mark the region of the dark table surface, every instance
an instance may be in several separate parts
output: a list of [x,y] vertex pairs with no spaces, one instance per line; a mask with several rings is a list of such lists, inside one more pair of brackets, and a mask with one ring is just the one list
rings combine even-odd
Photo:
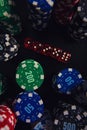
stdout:
[[[67,27],[61,26],[55,23],[53,17],[49,22],[48,28],[41,32],[39,32],[33,29],[32,28],[29,21],[27,19],[27,13],[26,5],[23,0],[21,2],[20,0],[17,2],[18,8],[19,6],[18,10],[21,17],[23,29],[22,33],[15,37],[20,45],[20,48],[17,56],[10,60],[6,62],[1,62],[0,65],[0,72],[1,72],[6,76],[7,76],[9,82],[9,86],[8,89],[9,89],[8,93],[4,99],[5,101],[7,97],[10,98],[14,98],[18,93],[22,91],[18,86],[15,80],[15,75],[16,69],[19,63],[24,60],[27,59],[33,59],[39,62],[42,66],[44,70],[45,78],[45,79],[41,87],[37,90],[35,91],[39,93],[43,100],[46,108],[47,108],[50,110],[55,106],[57,101],[62,100],[67,102],[74,103],[74,101],[72,98],[68,98],[68,96],[63,96],[54,92],[52,88],[52,76],[56,73],[57,73],[63,69],[71,67],[77,69],[82,75],[85,80],[87,79],[87,57],[86,59],[87,53],[87,40],[83,41],[76,41],[69,37],[69,36],[67,33]],[[27,37],[31,37],[38,41],[39,41],[43,43],[47,43],[54,46],[62,49],[71,53],[71,58],[67,63],[63,63],[54,59],[53,58],[42,55],[39,54],[33,51],[25,49],[23,45],[24,41],[24,39]],[[21,129],[25,130],[29,130],[29,124],[26,124],[20,121],[18,121],[15,130],[19,130]]]

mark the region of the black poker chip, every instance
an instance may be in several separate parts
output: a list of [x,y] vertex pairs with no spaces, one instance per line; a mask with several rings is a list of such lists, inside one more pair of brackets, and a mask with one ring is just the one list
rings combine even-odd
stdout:
[[38,123],[34,126],[32,130],[38,130],[36,129],[41,130],[53,130],[53,123],[51,115],[49,111],[50,110],[45,109],[42,117]]
[[79,85],[78,86],[76,89],[73,89],[72,94],[71,94],[74,99],[79,103],[81,104],[79,105],[83,104],[82,105],[87,108],[87,80],[83,80],[83,82]]
[[28,10],[29,14],[29,19],[32,25],[32,28],[36,30],[41,31],[46,28],[52,15],[53,5],[54,7],[54,2],[55,0],[48,1],[42,0],[41,1],[27,0],[28,9],[29,11]]
[[74,39],[80,41],[78,40],[83,40],[87,39],[87,1],[85,0],[80,0],[77,7],[76,11],[71,20],[69,26],[69,35]]
[[62,103],[60,104],[55,108],[54,108],[53,112],[54,122],[54,130],[84,130],[87,126],[87,111],[86,111],[82,108],[78,106],[73,104]]
[[14,37],[9,34],[0,34],[0,61],[7,61],[13,58],[13,57],[17,55],[19,47],[19,45]]

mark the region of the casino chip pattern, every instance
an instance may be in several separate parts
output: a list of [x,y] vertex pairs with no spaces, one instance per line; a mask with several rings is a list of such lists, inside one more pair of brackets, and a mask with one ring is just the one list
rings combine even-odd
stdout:
[[10,108],[4,105],[0,105],[0,130],[14,130],[14,129],[16,125],[17,120],[16,119],[15,115]]
[[41,31],[47,27],[52,14],[52,12],[55,0],[27,0],[29,14],[29,18],[31,21],[33,29],[40,31]]
[[[73,68],[67,68],[61,71],[56,75],[53,76],[52,83],[53,81],[52,87],[58,92],[64,94],[71,94],[70,96],[76,100],[80,105],[79,107],[74,104],[68,104],[63,102],[56,104],[55,108],[53,108],[52,117],[49,112],[44,110],[44,103],[39,94],[34,91],[41,87],[44,81],[44,71],[40,63],[32,59],[26,59],[21,62],[18,66],[16,70],[16,81],[20,88],[22,88],[23,92],[19,93],[15,99],[13,103],[13,111],[7,106],[5,106],[6,104],[12,107],[12,103],[10,99],[5,102],[3,101],[4,105],[0,105],[0,130],[14,130],[16,125],[17,121],[22,121],[25,123],[34,124],[32,123],[38,122],[33,129],[34,130],[72,130],[87,130],[87,111],[80,107],[82,104],[82,106],[87,108],[87,81],[83,79],[82,75],[78,71]],[[56,23],[63,25],[68,25],[68,32],[70,36],[76,40],[81,40],[87,38],[87,0],[66,0],[62,1],[56,0],[27,0],[28,8],[29,12],[29,20],[31,21],[33,29],[38,30],[36,31],[41,31],[47,27],[51,18],[53,13]],[[16,6],[13,0],[9,0],[3,1],[0,1],[0,29],[7,33],[0,34],[0,62],[4,61],[8,61],[18,55],[17,54],[19,49],[19,45],[16,40],[13,36],[19,34],[22,30],[20,18],[17,13]],[[51,57],[61,62],[66,63],[72,58],[70,53],[59,48],[46,43],[45,44],[30,38],[26,38],[24,42],[24,46],[25,48],[36,52],[43,55]],[[7,89],[6,78],[0,73],[0,97]],[[53,120],[50,118],[53,117]]]
[[23,61],[18,65],[16,72],[16,81],[21,88],[27,91],[35,90],[39,88],[39,86],[40,88],[44,80],[44,74],[43,69],[39,62],[36,61],[32,59],[27,59]]
[[87,111],[86,111],[82,108],[73,104],[69,104],[61,102],[61,103],[58,104],[57,107],[56,106],[53,110],[54,124],[54,130],[84,130],[87,126]]
[[27,49],[32,50],[40,54],[51,57],[61,62],[66,63],[71,59],[71,54],[68,52],[64,51],[61,49],[57,47],[55,47],[49,44],[43,43],[42,43],[31,38],[26,38],[24,41],[24,47]]
[[[75,40],[78,40],[76,41],[87,39],[87,8],[86,10],[87,5],[87,1],[85,0],[66,0],[62,1],[58,0],[39,0],[41,1],[35,0],[26,0],[27,4],[28,13],[29,17],[28,19],[31,24],[32,28],[38,31],[42,31],[46,28],[47,28],[51,20],[51,19],[57,22],[56,23],[63,25],[63,27],[66,26],[68,31],[67,34],[67,36],[69,36]],[[2,0],[0,3],[0,30],[1,30],[5,33],[9,33],[13,35],[17,35],[21,33],[22,31],[22,24],[20,18],[20,17],[18,14],[16,5],[14,1],[12,0],[8,0],[4,1]]]
[[44,105],[42,100],[38,93],[37,93],[33,91],[29,92],[22,92],[18,94],[14,101],[13,106],[14,111],[17,118],[18,119],[26,123],[34,123],[34,122],[39,120],[42,116],[44,111]]
[[16,56],[17,56],[19,48],[19,45],[14,37],[9,34],[0,34],[0,61],[7,61],[11,59]]

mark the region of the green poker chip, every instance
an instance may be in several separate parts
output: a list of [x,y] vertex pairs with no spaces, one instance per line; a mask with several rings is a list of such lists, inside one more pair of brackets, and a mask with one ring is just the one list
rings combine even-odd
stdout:
[[36,61],[32,59],[29,59],[25,60],[20,63],[19,64],[16,71],[16,81],[21,88],[27,91],[30,91],[38,89],[42,84],[44,80],[44,74],[43,69],[41,65],[41,64]]
[[16,5],[15,4],[13,0],[0,0],[0,17],[2,17],[6,16],[6,14],[11,12],[12,8]]
[[20,33],[22,31],[22,27],[20,19],[20,15],[19,17],[17,9],[15,2],[12,0],[0,0],[0,27],[2,30],[3,31],[8,32],[6,33],[11,33],[12,35],[16,35]]

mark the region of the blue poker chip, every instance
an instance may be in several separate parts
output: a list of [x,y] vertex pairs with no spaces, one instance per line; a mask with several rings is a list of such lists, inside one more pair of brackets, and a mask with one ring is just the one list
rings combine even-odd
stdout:
[[42,117],[44,110],[44,106],[43,102],[41,98],[36,92],[32,91],[30,92],[23,92],[19,93],[13,104],[13,108],[16,115],[18,119],[24,122],[28,123],[32,123],[38,120]]
[[79,85],[81,82],[82,84],[83,78],[82,80],[82,76],[76,69],[72,68],[67,68],[58,73],[58,75],[54,76],[53,77],[52,81],[53,79],[53,87],[57,89],[57,91],[61,92],[62,93],[70,94],[72,89],[73,89]]
[[37,8],[40,8],[40,10],[47,11],[48,11],[53,7],[55,0],[28,0],[28,2]]

